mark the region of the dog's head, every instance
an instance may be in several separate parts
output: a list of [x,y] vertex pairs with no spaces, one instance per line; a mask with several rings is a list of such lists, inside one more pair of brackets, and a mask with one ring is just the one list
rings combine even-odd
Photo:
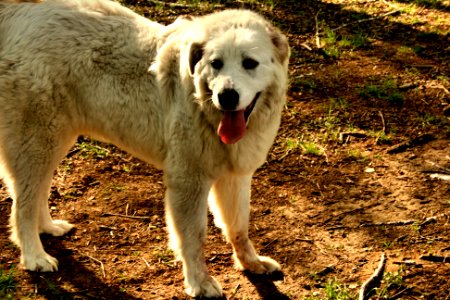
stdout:
[[198,19],[199,24],[197,32],[198,36],[188,45],[188,66],[190,75],[194,78],[197,98],[206,105],[212,105],[214,109],[221,112],[222,116],[218,128],[218,133],[222,141],[227,144],[235,143],[244,135],[248,120],[260,97],[273,83],[280,69],[286,73],[289,48],[286,37],[260,16],[250,11],[238,10],[230,10]]

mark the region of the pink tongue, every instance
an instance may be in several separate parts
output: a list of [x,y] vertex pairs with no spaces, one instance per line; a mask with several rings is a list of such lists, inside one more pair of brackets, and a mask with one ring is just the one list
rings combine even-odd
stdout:
[[244,110],[238,111],[225,111],[223,118],[219,125],[218,130],[218,134],[221,140],[225,144],[235,144],[238,140],[242,138],[245,133],[246,129],[246,123],[245,119]]

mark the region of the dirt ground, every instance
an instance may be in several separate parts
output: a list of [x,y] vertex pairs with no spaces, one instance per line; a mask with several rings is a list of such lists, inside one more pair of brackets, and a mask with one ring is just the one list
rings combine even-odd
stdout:
[[[250,236],[259,252],[280,261],[284,272],[270,276],[257,276],[240,272],[233,268],[231,249],[210,219],[206,255],[210,272],[222,283],[227,299],[356,299],[362,284],[374,273],[383,252],[387,257],[385,275],[380,287],[371,295],[372,299],[450,299],[450,65],[450,1],[347,1],[343,0],[263,1],[172,2],[129,0],[124,2],[141,14],[167,24],[180,15],[195,15],[232,7],[244,7],[256,10],[275,22],[289,37],[292,50],[290,69],[291,84],[280,132],[266,162],[255,174],[253,186]],[[181,268],[167,248],[163,206],[164,189],[161,172],[112,146],[81,138],[55,174],[50,200],[53,217],[67,220],[76,225],[76,230],[61,238],[42,236],[44,247],[60,261],[59,272],[45,274],[23,271],[19,264],[19,251],[8,239],[8,218],[12,201],[0,184],[0,270],[14,279],[11,289],[0,290],[0,298],[15,299],[185,299]]]

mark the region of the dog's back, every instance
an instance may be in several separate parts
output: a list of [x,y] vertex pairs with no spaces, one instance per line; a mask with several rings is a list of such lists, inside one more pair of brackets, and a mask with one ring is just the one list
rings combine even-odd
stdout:
[[[153,88],[153,93],[141,89],[151,89],[153,79],[147,71],[157,51],[157,34],[164,26],[150,21],[111,1],[83,0],[73,1],[50,0],[40,3],[0,3],[0,97],[0,143],[6,143],[26,123],[30,127],[49,126],[57,130],[72,130],[74,135],[86,133],[102,138],[107,132],[119,130],[108,127],[112,120],[118,120],[135,122],[143,108],[135,106],[136,111],[132,120],[128,120],[117,110],[111,110],[127,103],[132,110],[134,99],[141,99],[143,94],[156,99],[157,89]],[[123,129],[132,125],[126,124],[119,124]],[[112,140],[119,144],[129,142]],[[0,158],[5,155],[0,152]]]

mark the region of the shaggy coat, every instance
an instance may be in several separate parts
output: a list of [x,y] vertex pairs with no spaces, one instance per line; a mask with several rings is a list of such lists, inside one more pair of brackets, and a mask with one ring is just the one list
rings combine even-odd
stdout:
[[192,19],[179,19],[168,27],[152,22],[113,2],[102,0],[48,0],[41,3],[0,3],[0,173],[14,201],[11,216],[11,239],[21,248],[21,262],[27,270],[56,271],[58,266],[56,259],[45,252],[38,234],[45,233],[60,237],[74,226],[64,220],[52,220],[48,208],[48,197],[53,173],[79,135],[88,135],[100,140],[109,142],[164,170],[167,189],[165,202],[168,228],[172,247],[183,264],[186,291],[189,295],[211,297],[223,295],[220,285],[208,274],[202,250],[206,232],[208,201],[216,222],[232,245],[237,267],[258,273],[268,273],[281,269],[273,259],[257,255],[248,237],[250,190],[252,174],[264,161],[278,129],[286,92],[289,48],[285,37],[261,16],[249,11],[230,10]]

